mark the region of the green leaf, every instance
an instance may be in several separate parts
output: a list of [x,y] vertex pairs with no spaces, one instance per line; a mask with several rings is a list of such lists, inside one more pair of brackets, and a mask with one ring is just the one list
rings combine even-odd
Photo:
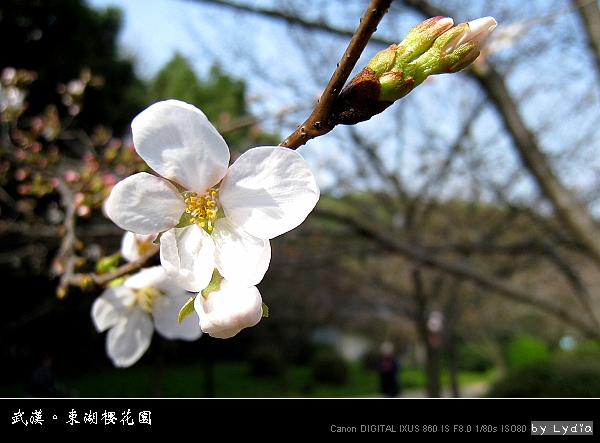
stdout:
[[262,306],[262,316],[264,317],[268,317],[269,315],[269,310],[266,304],[263,301]]
[[196,294],[189,298],[188,300],[181,309],[178,315],[178,322],[180,323],[188,316],[193,312],[194,312],[194,301],[197,294]]
[[217,268],[214,268],[212,277],[210,282],[206,288],[205,288],[201,291],[201,295],[206,298],[207,295],[212,292],[219,289],[221,282],[223,278],[218,271]]

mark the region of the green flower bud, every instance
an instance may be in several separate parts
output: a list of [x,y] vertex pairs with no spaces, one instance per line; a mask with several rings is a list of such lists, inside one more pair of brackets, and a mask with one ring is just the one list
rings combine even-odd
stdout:
[[391,45],[390,47],[377,53],[373,58],[367,65],[367,68],[371,69],[375,75],[381,75],[392,70],[394,65],[394,62],[396,58],[398,45]]
[[497,26],[497,22],[491,17],[485,17],[467,23],[463,23],[445,32],[440,36],[436,40],[430,49],[421,57],[413,62],[415,66],[416,76],[425,78],[429,75],[444,73],[452,73],[460,71],[472,63],[478,56],[487,39],[493,30]]
[[398,56],[393,69],[398,70],[418,57],[430,49],[438,37],[451,28],[454,23],[452,19],[448,17],[437,16],[426,20],[413,27],[397,47],[397,52]]
[[406,95],[425,80],[429,75],[458,72],[473,62],[477,57],[490,34],[497,24],[491,16],[453,26],[453,19],[446,17],[433,17],[413,27],[399,45],[395,44],[377,53],[362,71],[350,81],[342,91],[336,102],[332,113],[335,124],[354,124],[367,120],[389,107],[392,103]]

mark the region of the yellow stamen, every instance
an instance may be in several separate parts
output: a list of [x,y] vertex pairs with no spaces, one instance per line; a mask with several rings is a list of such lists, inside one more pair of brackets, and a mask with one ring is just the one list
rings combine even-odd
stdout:
[[148,286],[135,291],[136,299],[137,304],[141,306],[147,313],[152,313],[153,307],[154,302],[159,296],[164,295],[161,291],[152,286]]
[[190,222],[206,229],[210,233],[213,229],[213,220],[217,217],[218,207],[216,198],[217,194],[217,190],[213,188],[208,188],[203,196],[199,197],[197,193],[190,193],[184,200],[188,206],[185,211],[187,213],[191,215]]

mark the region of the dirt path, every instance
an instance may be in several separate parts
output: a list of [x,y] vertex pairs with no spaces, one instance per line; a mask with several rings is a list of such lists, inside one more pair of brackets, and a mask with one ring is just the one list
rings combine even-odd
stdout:
[[[487,391],[489,387],[488,382],[480,382],[465,384],[460,386],[459,391],[462,398],[475,398],[483,396]],[[427,397],[425,389],[407,389],[398,397],[405,398],[423,398]],[[452,394],[450,388],[442,388],[442,398],[451,398]]]

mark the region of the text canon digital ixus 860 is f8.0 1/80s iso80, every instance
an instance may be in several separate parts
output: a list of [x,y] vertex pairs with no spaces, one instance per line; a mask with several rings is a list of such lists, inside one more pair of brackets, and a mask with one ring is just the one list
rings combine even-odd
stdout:
[[429,434],[436,433],[459,434],[512,434],[535,435],[593,435],[593,421],[587,421],[574,422],[568,421],[532,421],[523,423],[503,424],[419,424],[366,424],[354,425],[332,424],[330,428],[330,433],[347,433],[364,434],[375,433],[384,434],[391,433],[402,434],[412,433]]

